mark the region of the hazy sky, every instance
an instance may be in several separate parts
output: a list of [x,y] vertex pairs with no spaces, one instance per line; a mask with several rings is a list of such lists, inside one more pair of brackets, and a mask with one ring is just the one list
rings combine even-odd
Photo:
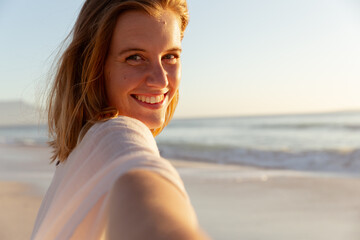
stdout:
[[[183,43],[183,73],[180,103],[176,113],[177,117],[285,113],[308,112],[360,109],[360,0],[222,0],[188,0],[191,19]],[[20,99],[35,103],[37,97],[46,84],[46,76],[56,49],[70,31],[83,0],[16,0],[0,0],[0,101]]]

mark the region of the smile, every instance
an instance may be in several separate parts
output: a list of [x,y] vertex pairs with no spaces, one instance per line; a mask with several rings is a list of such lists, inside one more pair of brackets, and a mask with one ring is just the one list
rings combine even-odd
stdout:
[[137,95],[132,95],[134,98],[144,103],[151,104],[158,104],[162,102],[163,102],[163,101],[165,97],[165,95],[163,94],[161,95],[153,96]]

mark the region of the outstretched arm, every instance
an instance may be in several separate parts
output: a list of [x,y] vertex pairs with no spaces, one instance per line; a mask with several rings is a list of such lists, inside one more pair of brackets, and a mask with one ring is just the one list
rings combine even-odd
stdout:
[[195,214],[190,204],[178,189],[174,185],[158,174],[147,170],[135,170],[121,176],[114,185],[111,191],[109,207],[110,214],[107,232],[107,238],[110,240],[116,239],[141,240],[147,239],[166,240],[204,240],[209,239],[198,227]]

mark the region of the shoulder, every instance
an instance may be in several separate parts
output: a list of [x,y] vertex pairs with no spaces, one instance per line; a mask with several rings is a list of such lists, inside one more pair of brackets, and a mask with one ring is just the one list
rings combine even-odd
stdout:
[[113,145],[115,147],[128,148],[132,148],[137,147],[144,148],[145,147],[153,152],[158,154],[157,145],[153,136],[149,128],[145,124],[140,121],[136,119],[124,116],[120,116],[103,122],[99,122],[93,125],[87,132],[79,144],[80,148],[87,145],[99,145],[99,144],[107,146]]
[[92,135],[97,133],[112,132],[118,132],[138,134],[149,136],[153,138],[151,132],[144,123],[136,119],[124,116],[119,116],[115,118],[114,118],[101,122],[96,123],[91,127],[86,135]]

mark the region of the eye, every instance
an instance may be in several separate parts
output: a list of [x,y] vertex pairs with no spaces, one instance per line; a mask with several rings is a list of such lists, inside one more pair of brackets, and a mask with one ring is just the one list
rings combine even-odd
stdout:
[[163,59],[164,60],[169,64],[175,64],[177,63],[179,59],[179,55],[175,54],[168,54],[164,56]]
[[127,63],[128,62],[131,65],[137,65],[142,63],[142,61],[144,61],[143,57],[137,54],[133,54],[135,55],[132,55],[128,57],[125,59]]

